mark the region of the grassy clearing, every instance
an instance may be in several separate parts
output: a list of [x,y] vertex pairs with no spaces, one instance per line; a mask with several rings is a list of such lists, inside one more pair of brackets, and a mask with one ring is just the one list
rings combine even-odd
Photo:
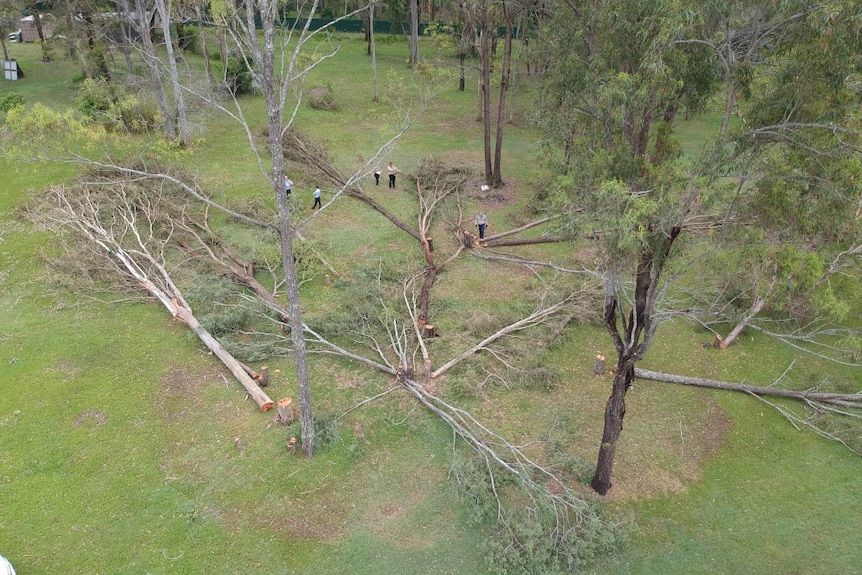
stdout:
[[[42,249],[51,249],[54,238],[32,232],[14,211],[30,194],[73,175],[69,166],[0,163],[4,176],[0,201],[0,546],[21,573],[127,573],[480,574],[488,572],[480,554],[484,538],[448,479],[452,433],[398,390],[340,418],[339,436],[309,461],[287,454],[287,431],[259,412],[202,346],[155,304],[98,305],[80,296],[48,292]],[[859,497],[860,460],[808,433],[797,432],[771,410],[753,398],[638,381],[632,390],[608,510],[631,527],[632,544],[591,569],[597,573],[849,573],[862,559],[848,544],[862,525],[851,504]],[[462,368],[434,383],[440,390],[517,444],[531,442],[530,453],[557,466],[574,485],[592,472],[610,380],[592,375],[593,356],[611,351],[605,329],[578,323],[554,346],[525,334],[520,343],[544,353],[540,364],[560,376],[552,380],[503,384],[485,378],[480,365]],[[340,55],[310,75],[306,88],[331,85],[341,110],[321,113],[302,105],[297,125],[326,141],[338,166],[352,170],[391,131],[392,119],[385,104],[371,104],[368,59],[360,39],[345,35]],[[416,259],[415,246],[364,206],[343,200],[317,216],[308,227],[309,235],[343,275],[329,287],[319,275],[303,287],[303,306],[313,320],[350,295],[347,285],[357,266]],[[497,325],[529,288],[532,274],[465,256],[440,276],[433,300],[442,336],[432,344],[439,357],[472,343],[476,331]],[[366,182],[366,190],[408,221],[416,211],[409,178],[428,153],[481,166],[481,129],[474,119],[474,95],[451,86],[398,147],[393,157],[402,170],[396,192]],[[681,323],[662,326],[644,368],[767,385],[795,358],[790,349],[748,334],[726,353],[701,348],[708,334]],[[272,191],[247,148],[245,136],[232,122],[213,115],[186,162],[213,196],[231,203],[261,205],[259,217],[271,219]],[[487,207],[492,232],[529,220],[524,210],[536,190],[535,137],[523,123],[507,128],[504,170],[509,186],[498,198],[466,193],[466,210]],[[316,356],[311,361],[315,413],[322,419],[341,415],[357,402],[387,390],[392,382],[361,368]],[[11,46],[28,75],[13,87],[28,99],[61,108],[74,104],[74,70],[67,62],[41,63],[35,45]],[[409,82],[404,43],[378,44],[382,79],[391,71]],[[315,176],[305,166],[293,166],[298,214],[309,215]],[[296,396],[289,358],[274,358],[271,397]],[[561,263],[586,257],[563,244],[528,248],[518,254]],[[836,370],[807,358],[797,358],[797,369],[809,374],[829,373],[859,386],[859,370]],[[259,96],[242,100],[259,138],[263,120]],[[685,146],[694,147],[697,133],[714,125],[689,123]],[[453,247],[440,237],[441,251]]]

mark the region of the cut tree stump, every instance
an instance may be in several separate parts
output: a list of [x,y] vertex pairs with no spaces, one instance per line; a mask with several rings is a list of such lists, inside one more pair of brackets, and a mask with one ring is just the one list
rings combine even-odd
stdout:
[[602,354],[598,354],[595,359],[594,368],[594,375],[604,375],[605,371],[605,362],[606,358]]
[[259,387],[264,388],[268,386],[268,382],[270,373],[268,366],[262,366],[260,372],[252,377],[257,381]]
[[285,397],[278,401],[277,406],[277,413],[276,418],[278,422],[285,426],[294,423],[296,419],[296,411],[292,404],[292,399],[289,397]]
[[476,236],[469,232],[464,232],[462,239],[462,242],[465,248],[469,249],[473,249],[476,245],[477,241],[476,240]]
[[713,347],[717,349],[725,349],[726,347],[723,341],[723,339],[720,335],[716,334],[715,339],[713,343]]
[[424,338],[432,338],[437,336],[436,329],[434,325],[425,323],[422,327],[422,334]]

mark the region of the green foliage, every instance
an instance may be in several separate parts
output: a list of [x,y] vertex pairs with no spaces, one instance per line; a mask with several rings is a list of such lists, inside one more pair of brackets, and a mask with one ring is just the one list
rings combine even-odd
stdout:
[[456,482],[463,500],[468,503],[473,520],[489,529],[491,533],[485,551],[495,573],[526,575],[559,575],[575,573],[618,547],[624,541],[624,534],[618,526],[601,518],[601,510],[598,504],[583,502],[583,507],[577,511],[559,506],[559,502],[552,502],[543,491],[536,492],[500,470],[493,470],[495,481],[492,489],[487,467],[477,460],[457,457],[452,467],[452,476]]
[[59,150],[76,149],[85,150],[96,146],[104,137],[104,128],[86,120],[82,120],[72,112],[59,113],[37,102],[31,107],[17,107],[8,111],[5,126],[14,139],[7,143],[7,152],[32,158],[52,157]]
[[139,133],[147,131],[155,127],[161,120],[160,114],[154,102],[140,100],[136,95],[128,93],[122,88],[103,78],[88,78],[83,81],[79,88],[78,109],[87,116],[109,129],[133,133]]
[[253,88],[252,73],[244,59],[235,56],[228,59],[225,76],[228,89],[233,95],[249,94],[253,92]]
[[7,112],[12,109],[18,107],[23,107],[25,104],[25,99],[20,93],[12,92],[1,98],[0,99],[0,111]]

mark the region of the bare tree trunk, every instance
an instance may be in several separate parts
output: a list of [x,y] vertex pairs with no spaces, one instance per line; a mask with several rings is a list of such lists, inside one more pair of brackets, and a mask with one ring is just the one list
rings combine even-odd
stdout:
[[[770,284],[767,290],[767,294],[763,297],[756,294],[751,307],[748,313],[726,337],[720,344],[720,349],[726,349],[738,336],[748,324],[764,307],[766,300],[772,292],[777,281],[777,276],[773,276]],[[755,292],[758,290],[755,285]]]
[[30,7],[40,42],[43,63],[51,61],[51,58],[46,41],[41,20],[41,14],[35,3]]
[[502,186],[501,163],[503,136],[505,121],[506,98],[509,88],[509,83],[511,68],[512,38],[512,19],[507,2],[502,2],[502,8],[506,24],[504,42],[504,50],[498,106],[497,111],[496,134],[492,186],[497,187]]
[[410,12],[410,66],[413,67],[419,63],[419,40],[418,25],[419,17],[418,0],[410,0],[409,6]]
[[168,105],[167,98],[162,81],[158,57],[152,39],[150,23],[146,9],[145,0],[135,0],[138,17],[135,25],[143,43],[142,55],[149,72],[157,103],[163,119],[163,132],[168,139],[175,140],[177,135],[172,113]]
[[160,16],[167,54],[168,66],[173,87],[174,101],[177,110],[178,126],[178,133],[179,141],[184,145],[188,145],[190,138],[190,131],[184,99],[182,86],[180,82],[173,42],[170,30],[170,19],[171,9],[170,0],[159,0],[155,0],[155,6],[158,11]]
[[[261,74],[261,85],[266,101],[268,138],[273,168],[273,188],[279,213],[278,226],[287,297],[288,312],[297,382],[300,411],[302,448],[308,458],[313,457],[315,436],[307,358],[306,344],[299,297],[299,282],[294,260],[293,240],[294,236],[290,206],[287,196],[283,193],[284,171],[283,117],[279,86],[275,74],[275,30],[274,26],[277,10],[275,3],[247,0],[245,5],[248,18],[253,19],[256,3],[259,11],[264,34],[264,48],[260,51],[253,20],[247,27],[248,45],[254,56],[255,63]],[[313,15],[314,8],[309,16]]]
[[614,465],[616,445],[622,430],[625,413],[625,396],[633,375],[633,367],[624,367],[629,364],[633,364],[633,360],[621,358],[612,383],[612,392],[606,404],[604,419],[604,428],[598,458],[596,470],[590,485],[599,495],[606,495],[612,484],[612,477]]
[[201,49],[204,60],[207,77],[209,81],[213,86],[216,82],[213,72],[211,60],[208,52],[207,39],[207,35],[205,31],[204,20],[200,4],[196,3],[194,6],[195,14],[198,26],[198,33],[201,44]]
[[480,65],[479,76],[480,115],[483,125],[483,131],[485,178],[488,183],[492,183],[494,176],[491,151],[491,124],[490,111],[491,107],[490,96],[490,73],[489,34],[488,6],[483,2],[480,15],[480,21],[477,27],[479,31],[479,61]]
[[683,385],[742,392],[753,395],[762,396],[773,396],[827,403],[844,407],[862,408],[862,393],[835,393],[807,390],[799,391],[770,386],[759,386],[727,382],[704,378],[683,376],[658,372],[637,368],[633,374],[637,378]]
[[375,5],[373,2],[369,4],[369,49],[372,61],[373,99],[372,97],[373,102],[379,102],[377,65],[376,56],[376,48],[374,30],[374,9]]

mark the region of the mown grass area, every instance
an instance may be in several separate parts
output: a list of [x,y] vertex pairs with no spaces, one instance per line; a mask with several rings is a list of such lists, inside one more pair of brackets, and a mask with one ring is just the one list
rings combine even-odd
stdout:
[[[153,302],[94,303],[83,294],[53,292],[42,251],[53,249],[54,237],[33,231],[16,210],[31,194],[74,175],[70,165],[14,164],[0,160],[5,182],[0,187],[0,535],[0,550],[23,573],[124,573],[481,574],[489,571],[483,560],[484,527],[475,525],[449,477],[453,436],[447,427],[398,390],[346,414],[351,407],[390,388],[388,379],[343,361],[311,356],[312,392],[318,419],[339,421],[331,441],[310,461],[288,454],[287,431],[260,412],[212,356],[177,322]],[[605,507],[629,529],[632,543],[588,570],[597,573],[849,573],[862,559],[851,543],[862,524],[852,505],[859,498],[860,459],[810,433],[796,431],[769,407],[752,397],[638,381],[629,393],[626,424],[618,450],[615,485]],[[466,366],[435,383],[439,392],[535,455],[557,465],[576,488],[591,496],[578,479],[589,479],[601,435],[602,416],[610,379],[591,375],[595,353],[612,354],[606,329],[576,322],[553,346],[531,335],[520,336],[520,346],[546,352],[541,364],[558,377],[510,383],[485,378],[481,363]],[[370,67],[361,38],[344,35],[340,53],[311,74],[305,88],[330,85],[342,109],[325,113],[301,106],[298,128],[326,141],[335,164],[348,171],[363,162],[391,129],[394,119],[386,103],[371,104]],[[307,224],[306,232],[342,274],[328,287],[321,274],[303,286],[303,308],[312,322],[353,294],[348,285],[359,267],[416,260],[416,246],[368,208],[344,197]],[[776,379],[795,358],[797,371],[859,383],[858,369],[834,369],[759,336],[746,335],[729,351],[702,349],[712,335],[681,322],[662,326],[643,368],[765,385]],[[459,350],[512,313],[532,284],[531,272],[464,256],[438,277],[433,304],[442,336],[431,344],[438,358]],[[475,122],[474,76],[463,94],[450,84],[392,154],[402,171],[396,192],[364,182],[366,191],[407,220],[415,214],[410,178],[426,155],[471,162],[481,171],[481,126]],[[240,129],[222,116],[210,115],[183,164],[213,197],[233,205],[261,205],[259,218],[272,219],[272,188],[260,171]],[[494,232],[525,221],[541,170],[532,153],[536,137],[525,122],[507,128],[504,164],[508,193],[488,200],[468,190],[467,211],[486,207]],[[35,45],[11,46],[29,76],[13,87],[28,99],[61,108],[74,104],[74,67],[67,62],[40,63]],[[380,79],[396,73],[407,90],[412,83],[403,42],[378,43]],[[272,358],[271,397],[297,396],[290,358]],[[315,175],[307,166],[290,166],[297,172],[294,196],[298,216],[309,216]],[[555,263],[590,258],[559,244],[517,252]],[[259,95],[241,100],[259,139],[264,119]],[[716,127],[708,121],[687,130],[686,146],[694,148],[697,131]],[[453,248],[450,241],[439,237],[441,253]],[[518,107],[526,107],[527,95],[518,93]],[[0,97],[11,83],[1,82]]]

